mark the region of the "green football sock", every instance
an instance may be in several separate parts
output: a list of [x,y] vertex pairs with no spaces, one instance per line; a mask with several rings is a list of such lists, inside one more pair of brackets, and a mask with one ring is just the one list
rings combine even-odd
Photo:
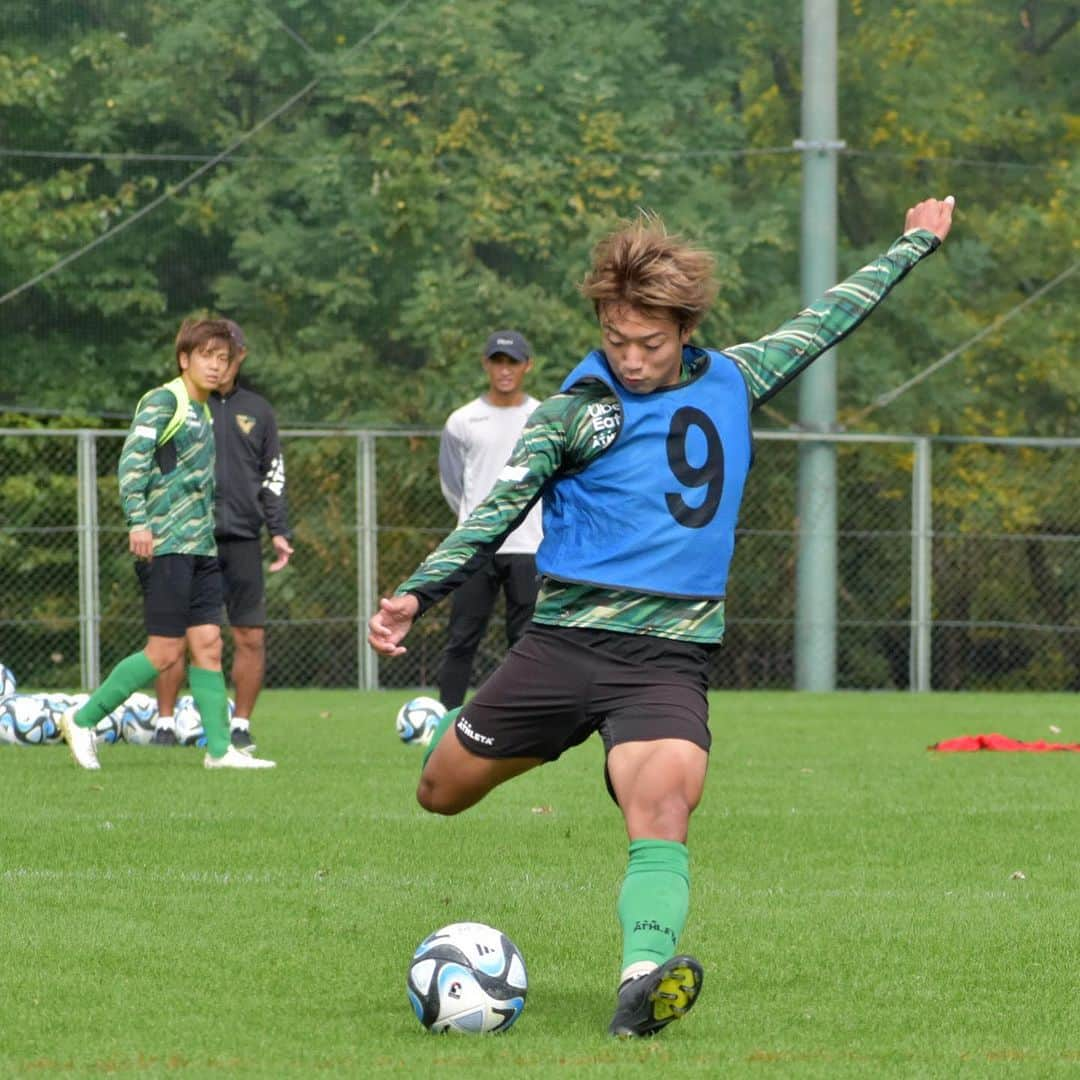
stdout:
[[193,698],[201,717],[209,754],[216,758],[223,757],[230,744],[230,728],[228,716],[227,690],[222,671],[189,667],[188,679]]
[[92,728],[136,691],[154,680],[159,672],[144,652],[140,651],[121,660],[75,715],[75,722],[80,727]]
[[422,768],[425,766],[436,746],[450,726],[454,723],[461,711],[461,707],[447,711],[440,720],[424,753],[422,760]]
[[678,842],[654,839],[642,839],[630,842],[628,865],[618,903],[618,915],[623,929],[623,969],[634,963],[647,960],[660,965],[675,954],[679,938],[686,921],[689,905],[689,858],[687,846]]

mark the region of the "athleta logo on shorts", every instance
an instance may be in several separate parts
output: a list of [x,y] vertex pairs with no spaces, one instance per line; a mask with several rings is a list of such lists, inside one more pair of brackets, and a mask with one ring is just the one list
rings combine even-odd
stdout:
[[459,716],[456,725],[457,730],[466,737],[475,742],[490,746],[494,744],[494,738],[480,734],[474,731],[468,721],[464,716]]

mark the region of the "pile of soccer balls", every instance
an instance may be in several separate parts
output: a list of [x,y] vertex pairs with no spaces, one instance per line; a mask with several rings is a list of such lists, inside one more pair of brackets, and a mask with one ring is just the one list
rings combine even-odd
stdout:
[[428,1031],[435,1033],[454,1031],[472,1034],[503,1032],[516,1022],[524,1007],[528,983],[524,960],[518,948],[504,933],[485,924],[474,922],[462,922],[445,926],[426,937],[415,950],[407,975],[407,995],[417,1018]]
[[[87,694],[41,693],[25,694],[13,692],[0,699],[0,744],[33,745],[49,745],[61,742],[60,719],[67,710],[80,707],[89,699]],[[156,701],[147,694],[139,692],[133,694],[120,706],[98,723],[94,730],[97,743],[114,743],[121,740],[137,744],[149,743],[153,735],[157,711]]]
[[[68,709],[82,706],[90,695],[84,694],[45,693],[18,694],[16,680],[11,670],[0,663],[0,744],[35,745],[49,745],[61,742],[60,719]],[[146,693],[136,692],[97,724],[94,730],[96,742],[109,744],[121,741],[137,745],[148,745],[152,740],[158,715],[156,700]],[[201,718],[190,694],[178,698],[176,713],[177,739],[183,745],[206,745]],[[230,718],[234,711],[234,703],[229,700]]]

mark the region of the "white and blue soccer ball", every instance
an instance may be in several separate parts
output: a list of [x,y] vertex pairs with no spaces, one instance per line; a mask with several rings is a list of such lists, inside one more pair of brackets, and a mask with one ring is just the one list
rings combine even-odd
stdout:
[[429,744],[439,722],[446,713],[445,707],[436,699],[424,696],[410,699],[402,705],[395,718],[395,729],[400,739],[407,744],[425,746]]
[[[78,710],[88,702],[91,695],[85,692],[80,693],[52,693],[41,695],[46,699],[49,709],[53,712],[58,726],[63,713],[69,710]],[[62,733],[56,739],[57,743],[62,741]]]
[[[178,698],[176,703],[175,718],[177,740],[180,745],[206,747],[207,743],[201,716],[192,696],[188,694]],[[235,714],[235,703],[231,697],[228,701],[228,714],[230,722]]]
[[0,701],[13,696],[16,694],[16,678],[9,668],[0,663]]
[[202,724],[201,716],[191,695],[183,695],[177,699],[174,716],[177,740],[180,745],[189,746],[206,746],[206,740]]
[[147,745],[152,741],[158,716],[158,710],[155,698],[143,692],[134,692],[116,711],[119,715],[121,738],[126,742],[137,745]]
[[523,1010],[527,991],[527,972],[522,954],[506,934],[483,923],[463,922],[445,926],[425,938],[417,948],[410,963],[407,978],[407,994],[418,1020],[429,1032],[438,1033],[452,1030],[472,1034],[502,1032],[512,1026]]
[[48,745],[61,741],[62,737],[59,725],[60,719],[68,706],[66,698],[57,695],[39,694],[14,694],[0,701],[0,742],[27,745]]
[[93,731],[96,744],[113,744],[122,740],[122,722],[123,706],[121,705],[105,716],[94,726]]

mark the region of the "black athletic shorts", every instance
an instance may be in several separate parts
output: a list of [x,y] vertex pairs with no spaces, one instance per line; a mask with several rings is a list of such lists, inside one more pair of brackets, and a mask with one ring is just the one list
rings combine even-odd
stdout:
[[462,745],[479,756],[494,758],[535,757],[551,762],[598,730],[607,751],[619,743],[674,738],[685,739],[708,751],[711,745],[706,694],[709,648],[653,637],[584,629],[558,628],[532,622],[497,670],[481,686],[463,708],[454,727]]
[[222,574],[224,599],[230,625],[242,627],[261,627],[265,625],[266,617],[262,546],[260,540],[241,539],[229,540],[217,539],[218,557]]
[[201,556],[181,554],[154,555],[152,560],[136,560],[135,569],[143,594],[144,622],[148,635],[176,638],[185,636],[188,628],[203,625],[220,625],[223,602],[221,576],[217,558],[213,556]]

